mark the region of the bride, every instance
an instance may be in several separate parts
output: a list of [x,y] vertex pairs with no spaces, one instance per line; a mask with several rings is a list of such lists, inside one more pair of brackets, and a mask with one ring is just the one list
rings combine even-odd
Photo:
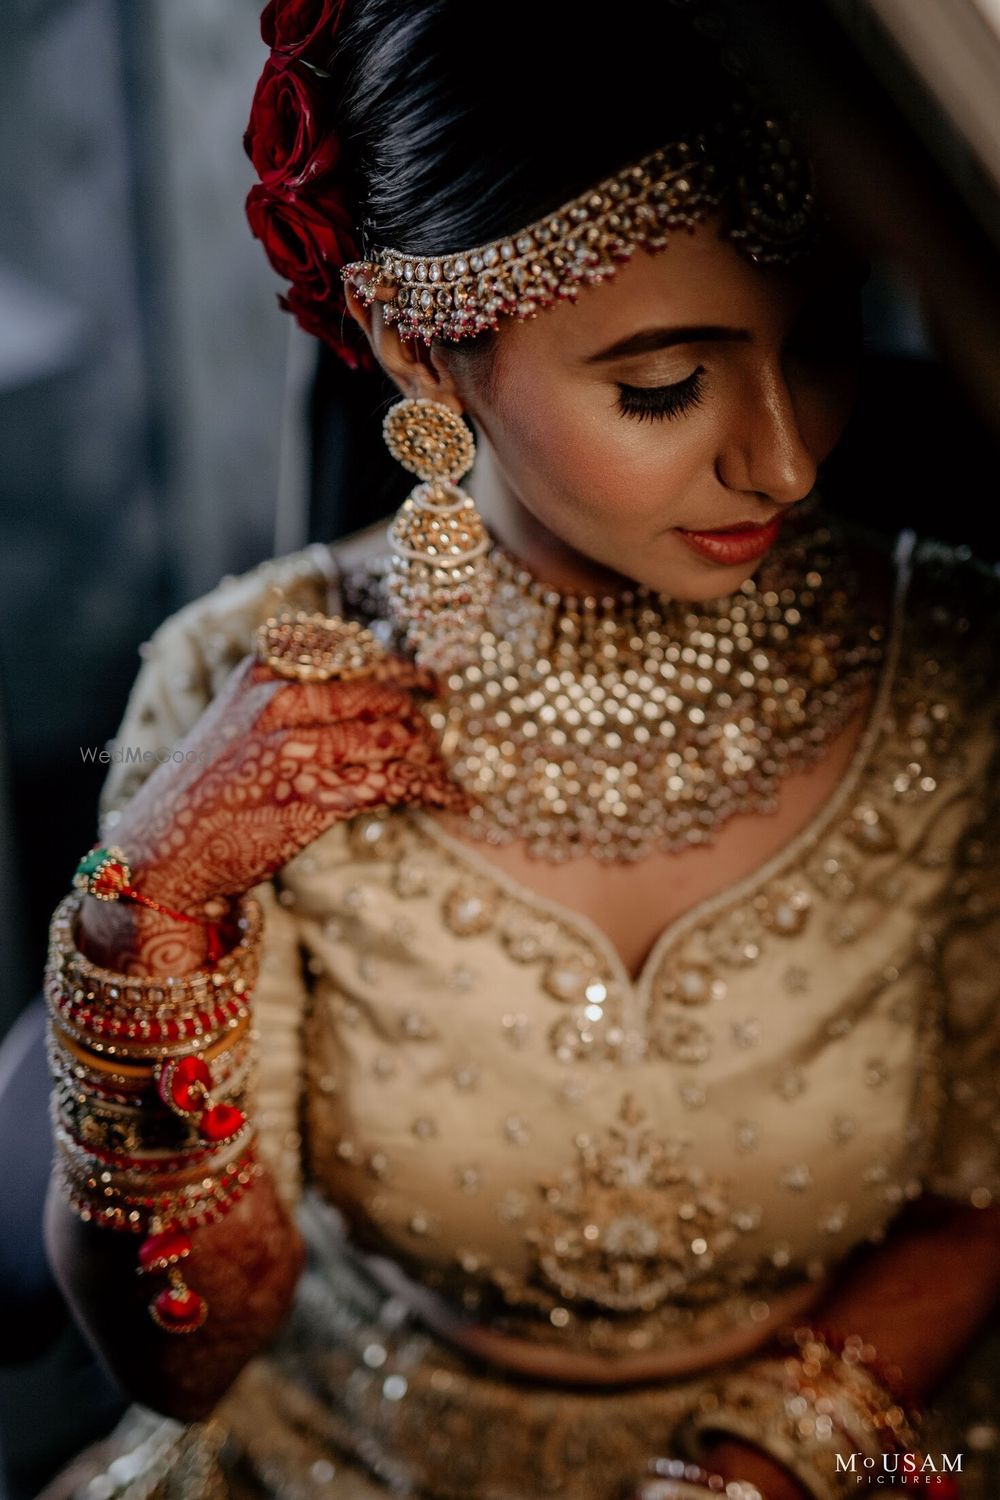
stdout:
[[391,1491],[478,1500],[638,1495],[828,1500],[864,1485],[986,1500],[1000,1478],[990,1445],[1000,1207],[996,889],[994,577],[978,562],[926,539],[846,523],[822,471],[845,428],[861,368],[864,264],[837,233],[793,130],[766,106],[730,29],[696,0],[677,0],[593,24],[567,7],[517,4],[476,18],[452,0],[270,0],[261,28],[269,50],[245,141],[260,180],[248,199],[250,225],[288,284],[282,305],[354,366],[378,362],[400,391],[383,422],[389,448],[419,481],[390,524],[269,562],[180,611],[151,641],[120,734],[148,759],[114,772],[103,793],[101,837],[54,917],[47,983],[58,1161],[46,1214],[50,1254],[77,1318],[135,1403],[115,1433],[56,1480],[47,1496],[377,1497]]

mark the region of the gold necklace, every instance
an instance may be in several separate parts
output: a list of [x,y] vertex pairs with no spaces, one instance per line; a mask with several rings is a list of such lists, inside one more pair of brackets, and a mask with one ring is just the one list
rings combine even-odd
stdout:
[[466,824],[472,835],[498,845],[521,838],[532,856],[560,862],[581,853],[617,862],[713,842],[719,826],[738,811],[773,812],[780,778],[819,759],[850,716],[883,656],[883,625],[865,607],[842,527],[811,509],[806,530],[787,517],[781,538],[753,577],[732,594],[694,605],[638,586],[613,598],[578,598],[546,587],[496,542],[490,552],[498,577],[477,661],[441,677],[441,694],[423,707],[453,775],[475,798]]

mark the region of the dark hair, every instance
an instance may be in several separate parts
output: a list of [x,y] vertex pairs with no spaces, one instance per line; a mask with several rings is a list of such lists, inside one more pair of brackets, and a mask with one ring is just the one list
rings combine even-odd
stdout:
[[618,16],[598,28],[577,5],[553,0],[507,0],[494,7],[463,0],[347,0],[331,67],[338,122],[364,252],[379,244],[426,255],[464,249],[515,231],[654,149],[721,118],[740,83],[729,66],[730,33],[721,17],[706,16],[699,0],[623,0]]
[[[492,7],[469,0],[344,0],[327,82],[342,148],[348,205],[364,255],[383,245],[423,255],[467,249],[518,230],[651,151],[719,122],[744,86],[734,65],[731,20],[697,0],[622,0],[616,16],[599,26],[572,0],[506,0]],[[336,513],[316,519],[314,534],[356,529],[377,513],[393,511],[409,488],[409,478],[387,454],[371,415],[372,392],[345,381],[338,362],[326,352],[323,369],[350,417],[320,439],[314,454],[317,493],[338,497]],[[478,379],[492,379],[495,334],[485,333],[445,346],[450,357],[476,364]],[[386,405],[397,394],[380,371],[373,373]]]

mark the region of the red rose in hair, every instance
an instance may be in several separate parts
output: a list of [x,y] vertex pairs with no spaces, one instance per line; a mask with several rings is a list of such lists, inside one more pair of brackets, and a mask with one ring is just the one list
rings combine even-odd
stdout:
[[254,236],[260,239],[275,270],[309,295],[322,294],[331,286],[340,284],[339,267],[356,256],[351,225],[341,200],[333,193],[300,196],[292,187],[260,185],[252,188],[247,198],[247,214]]
[[247,198],[246,212],[254,236],[260,240],[275,271],[293,284],[288,294],[280,299],[282,307],[295,315],[303,328],[327,341],[353,368],[359,366],[358,347],[347,342],[355,337],[353,323],[346,316],[346,302],[339,268],[357,255],[351,223],[341,199],[332,191],[302,197],[292,188],[280,185],[273,187],[253,186]]
[[343,8],[344,0],[269,0],[261,16],[261,35],[279,63],[301,58],[322,68],[327,65]]
[[340,156],[338,137],[323,119],[327,111],[321,94],[295,69],[280,69],[269,62],[262,73],[254,96],[248,127],[244,137],[244,147],[263,183],[270,185],[282,183],[300,186],[335,168]]

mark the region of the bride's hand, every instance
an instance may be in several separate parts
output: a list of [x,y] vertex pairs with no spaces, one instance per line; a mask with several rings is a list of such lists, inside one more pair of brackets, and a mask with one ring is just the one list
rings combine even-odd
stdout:
[[[431,728],[417,706],[417,695],[432,692],[433,679],[403,659],[390,656],[379,663],[372,675],[347,681],[307,683],[276,678],[267,667],[248,657],[242,661],[170,760],[160,764],[128,804],[113,836],[131,862],[134,885],[164,906],[201,916],[213,899],[243,893],[273,873],[330,826],[369,807],[416,803],[442,807],[464,807],[464,793],[448,778]],[[133,906],[129,912],[133,926],[171,931],[171,923]],[[109,937],[109,925],[92,901],[86,931],[98,940]]]
[[432,731],[417,706],[416,693],[430,691],[430,679],[405,660],[387,656],[372,675],[347,681],[305,683],[275,678],[268,668],[247,657],[236,669],[180,747],[186,759],[160,765],[129,804],[114,836],[132,859],[137,884],[164,903],[192,911],[211,897],[239,894],[271,874],[334,823],[371,806],[418,802],[454,806],[460,790],[446,780]]

